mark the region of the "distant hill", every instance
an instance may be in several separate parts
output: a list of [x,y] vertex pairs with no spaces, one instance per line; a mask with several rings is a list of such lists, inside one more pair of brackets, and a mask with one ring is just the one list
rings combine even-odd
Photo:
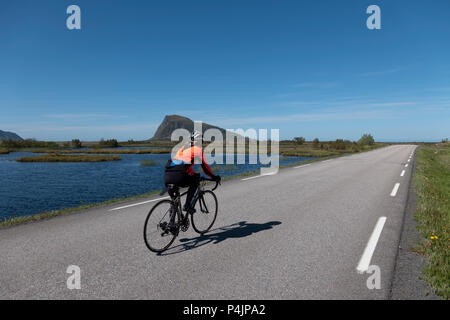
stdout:
[[[149,140],[170,140],[172,132],[176,129],[182,128],[187,130],[191,132],[194,128],[194,122],[189,118],[177,115],[166,115],[162,122],[159,126],[153,137]],[[220,130],[225,138],[227,130],[216,126],[205,123],[202,123],[202,128],[203,132],[207,130],[212,128]]]
[[15,140],[23,140],[20,136],[12,132],[9,132],[0,130],[0,140],[6,140],[10,139]]

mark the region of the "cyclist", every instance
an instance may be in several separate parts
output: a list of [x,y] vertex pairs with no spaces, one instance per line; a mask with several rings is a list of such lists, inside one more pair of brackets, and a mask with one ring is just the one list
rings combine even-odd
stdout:
[[[191,202],[199,183],[200,174],[197,174],[192,168],[196,160],[200,159],[202,168],[205,174],[215,181],[220,181],[222,177],[214,175],[210,168],[205,160],[202,148],[198,146],[199,143],[204,141],[202,135],[199,131],[194,130],[190,136],[190,147],[182,146],[173,159],[168,161],[165,170],[164,182],[166,187],[170,184],[180,187],[189,187],[187,194],[186,201],[183,210],[190,214],[195,212],[195,208],[191,207]],[[171,190],[169,189],[169,194],[173,199],[173,194],[171,194]]]

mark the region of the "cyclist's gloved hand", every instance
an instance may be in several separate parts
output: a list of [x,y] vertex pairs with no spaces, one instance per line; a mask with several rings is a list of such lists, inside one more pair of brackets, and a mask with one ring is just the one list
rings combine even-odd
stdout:
[[212,179],[215,181],[220,182],[221,181],[221,177],[217,175],[215,175],[215,177],[214,175]]

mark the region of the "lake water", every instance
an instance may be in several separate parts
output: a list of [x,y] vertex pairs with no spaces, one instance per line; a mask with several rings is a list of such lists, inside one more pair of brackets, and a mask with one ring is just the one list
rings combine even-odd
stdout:
[[[0,155],[0,220],[13,217],[35,214],[64,208],[75,207],[85,204],[102,202],[112,199],[138,195],[163,188],[163,181],[164,167],[170,156],[169,154],[145,154],[141,155],[127,154],[120,154],[121,161],[90,163],[21,163],[13,160],[25,156],[40,155],[27,152],[16,152],[5,155]],[[258,164],[248,164],[248,156],[246,156],[246,164],[217,167],[212,165],[216,169],[215,173],[225,177],[255,170],[262,166]],[[282,157],[279,165],[285,165],[311,159],[310,157]],[[157,162],[155,166],[143,166],[139,163],[143,160],[152,160]]]

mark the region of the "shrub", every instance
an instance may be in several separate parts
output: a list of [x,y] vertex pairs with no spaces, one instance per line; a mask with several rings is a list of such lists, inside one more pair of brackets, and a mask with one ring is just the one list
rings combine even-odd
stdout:
[[78,139],[73,139],[71,142],[71,146],[74,148],[81,148],[82,146],[82,144],[80,140]]
[[353,142],[352,145],[352,152],[360,152],[361,150],[359,144],[355,142]]
[[316,138],[313,140],[313,144],[314,148],[318,148],[319,147],[319,143],[320,143],[318,138]]
[[374,145],[375,141],[372,135],[370,134],[363,134],[363,135],[358,141],[359,144],[363,146],[366,145],[370,145],[368,146]]
[[335,143],[334,144],[334,149],[339,150],[345,150],[346,148],[345,143],[343,139],[336,139]]
[[115,139],[104,140],[103,137],[98,144],[102,147],[106,147],[115,148],[119,147],[119,144],[117,140]]
[[301,145],[306,141],[304,137],[294,137],[294,142],[297,144]]

